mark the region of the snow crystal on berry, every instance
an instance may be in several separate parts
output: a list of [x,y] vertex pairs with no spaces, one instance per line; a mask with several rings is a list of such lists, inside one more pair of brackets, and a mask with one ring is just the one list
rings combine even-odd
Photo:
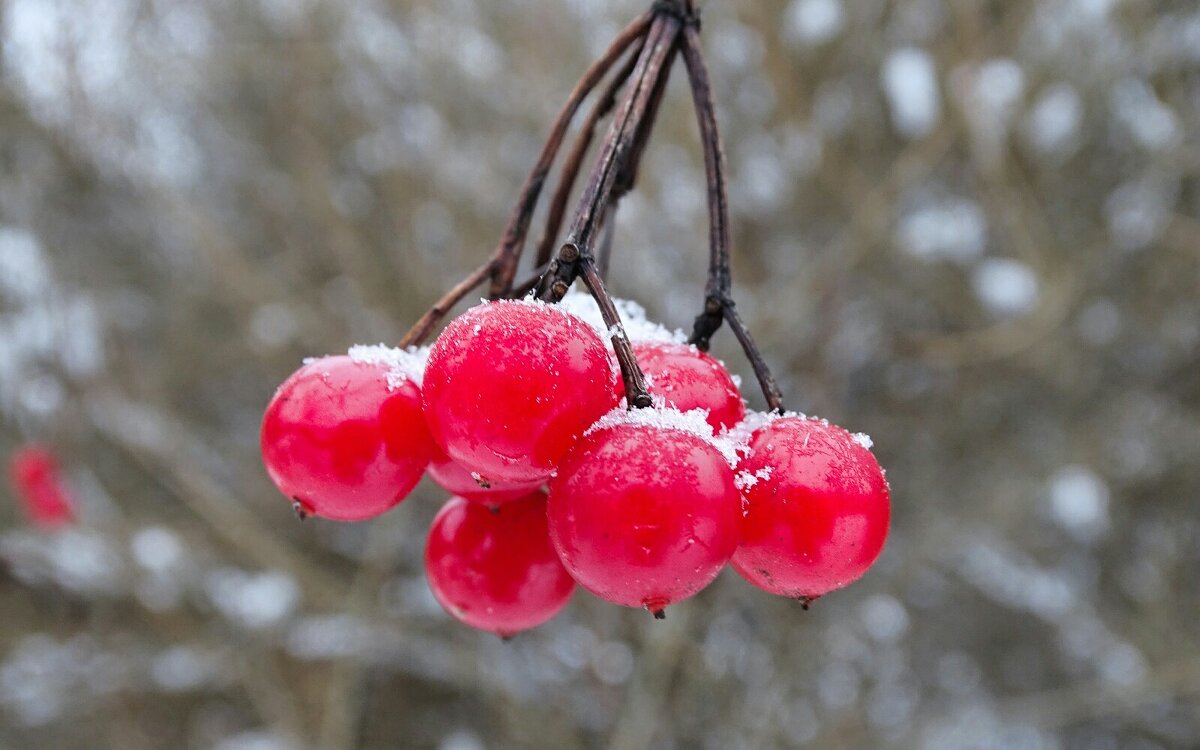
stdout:
[[386,376],[389,390],[394,390],[402,386],[406,381],[411,380],[418,385],[421,385],[430,347],[411,347],[406,350],[379,344],[377,345],[356,345],[349,348],[348,354],[352,360],[360,363],[387,367]]
[[604,321],[598,305],[590,294],[572,289],[560,302],[558,306],[592,326],[603,337],[610,337],[618,335],[623,332],[627,339],[634,342],[643,342],[648,341],[674,343],[685,343],[687,338],[683,331],[676,329],[672,331],[661,325],[647,319],[645,308],[636,302],[618,298],[612,299],[621,321],[620,330],[611,329]]
[[755,432],[778,419],[787,417],[791,418],[808,419],[804,413],[790,411],[782,413],[772,412],[747,411],[743,420],[733,427],[726,431],[725,436],[736,443],[747,444]]
[[765,466],[754,472],[744,470],[735,474],[735,484],[739,490],[744,491],[758,484],[759,481],[765,481],[769,480],[773,471],[773,467],[769,466]]
[[732,468],[736,468],[740,455],[746,451],[744,443],[732,439],[724,432],[720,435],[714,435],[712,427],[707,421],[708,413],[705,409],[696,409],[684,412],[674,408],[666,407],[661,399],[657,399],[654,407],[629,410],[622,407],[615,408],[596,421],[584,434],[589,435],[600,430],[621,426],[643,426],[661,429],[682,431],[700,438],[711,445],[719,451]]
[[852,440],[865,449],[870,450],[873,446],[873,441],[866,433],[852,433]]

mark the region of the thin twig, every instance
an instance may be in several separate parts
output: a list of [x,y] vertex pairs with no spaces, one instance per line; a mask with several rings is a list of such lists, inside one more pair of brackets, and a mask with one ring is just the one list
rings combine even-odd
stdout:
[[679,36],[681,21],[673,15],[664,12],[656,16],[638,60],[632,81],[623,97],[617,114],[614,118],[575,214],[568,236],[542,282],[539,296],[549,301],[557,301],[565,294],[571,283],[579,274],[583,259],[590,259],[598,223],[611,198],[615,181],[637,138],[658,80]]
[[661,79],[667,72],[666,65],[673,55],[682,25],[682,5],[660,2],[655,5],[654,20],[638,58],[634,73],[605,139],[576,212],[566,241],[539,284],[539,297],[555,303],[564,296],[575,278],[582,275],[586,285],[599,306],[610,334],[615,353],[621,368],[629,408],[645,408],[651,404],[643,374],[637,362],[616,310],[597,269],[593,252],[598,226],[612,200],[616,180],[627,168],[628,160],[642,137],[643,126]]
[[644,40],[633,48],[626,63],[610,82],[609,86],[595,102],[563,164],[559,182],[549,207],[544,233],[535,256],[535,263],[538,267],[545,266],[550,260],[565,214],[566,206],[579,174],[585,156],[592,143],[599,121],[609,114],[614,106],[620,89],[627,81],[634,70],[644,45]]
[[724,320],[728,320],[753,369],[769,408],[773,411],[782,411],[782,398],[777,384],[755,341],[736,311],[731,291],[732,283],[730,259],[731,247],[728,204],[723,150],[713,101],[710,78],[702,55],[698,27],[690,25],[684,30],[682,46],[704,150],[710,219],[710,260],[708,281],[706,285],[704,310],[695,320],[691,342],[703,350],[707,350],[711,337]]
[[412,326],[399,343],[399,347],[418,346],[424,342],[437,323],[463,298],[495,272],[497,261],[493,258],[480,266],[446,293]]
[[726,298],[723,303],[723,314],[735,336],[741,345],[752,367],[770,411],[783,413],[782,395],[777,384],[756,343],[738,313],[733,300]]
[[535,289],[548,269],[550,263],[545,263],[536,268],[529,277],[519,284],[514,285],[507,297],[517,299],[524,297]]
[[602,223],[601,239],[596,254],[596,266],[601,279],[607,281],[614,241],[617,213],[619,206],[619,200],[614,200],[607,209]]
[[652,11],[641,16],[622,31],[604,53],[585,72],[572,91],[556,119],[538,160],[523,186],[517,202],[494,256],[496,264],[488,295],[494,299],[504,296],[510,289],[532,216],[548,173],[568,128],[581,103],[612,66],[631,45],[646,34],[657,14]]
[[584,258],[580,266],[581,277],[599,306],[620,366],[627,402],[630,408],[644,408],[652,406],[644,375],[636,361],[629,338],[621,324],[619,315],[592,258]]

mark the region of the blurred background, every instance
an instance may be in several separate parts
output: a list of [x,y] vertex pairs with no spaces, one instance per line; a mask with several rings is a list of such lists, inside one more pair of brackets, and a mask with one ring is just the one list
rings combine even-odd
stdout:
[[[257,425],[271,392],[305,357],[398,338],[427,305],[490,252],[556,110],[585,66],[649,0],[7,0],[0,15],[0,455],[34,440],[53,446],[78,519],[50,531],[22,515],[14,492],[0,492],[0,748],[216,748],[220,750],[574,748],[930,748],[1153,750],[1200,747],[1200,12],[1194,0],[706,0],[703,27],[733,183],[736,296],[782,382],[789,406],[871,434],[894,491],[894,526],[884,557],[862,581],[805,611],[753,589],[730,572],[661,621],[579,594],[556,621],[507,643],[452,623],[428,593],[421,565],[424,531],[444,497],[430,484],[372,524],[299,523],[260,468]],[[610,285],[669,326],[687,326],[700,306],[707,250],[704,172],[682,67],[677,67],[635,194],[623,201]],[[763,406],[730,333],[722,329],[713,345]]]

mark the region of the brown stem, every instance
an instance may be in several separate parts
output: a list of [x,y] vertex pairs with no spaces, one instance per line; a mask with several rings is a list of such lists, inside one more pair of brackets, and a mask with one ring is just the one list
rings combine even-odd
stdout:
[[614,183],[635,143],[658,80],[678,38],[681,25],[679,18],[667,13],[656,15],[637,63],[632,81],[624,95],[617,113],[614,118],[577,209],[567,238],[540,285],[540,297],[555,303],[565,295],[570,285],[579,274],[582,261],[591,258],[597,225],[611,199]]
[[555,303],[563,297],[576,277],[582,275],[589,290],[599,306],[609,330],[616,355],[621,368],[629,408],[645,408],[651,404],[643,374],[637,362],[614,305],[597,270],[593,253],[596,231],[612,200],[616,179],[627,167],[631,155],[638,146],[647,113],[651,110],[660,79],[666,74],[666,65],[673,55],[682,25],[682,0],[675,3],[656,2],[654,20],[638,58],[631,82],[622,98],[575,214],[567,239],[550,265],[539,286],[541,298]]
[[508,296],[514,299],[518,299],[523,297],[535,289],[538,285],[541,279],[548,269],[549,263],[541,265],[533,271],[531,275],[519,284],[514,285]]
[[504,296],[510,288],[537,201],[550,168],[570,124],[581,103],[630,45],[645,35],[657,15],[652,11],[641,16],[622,31],[600,58],[589,67],[574,88],[556,119],[538,160],[523,187],[494,256],[496,265],[489,290],[489,297],[496,298]]
[[698,33],[690,29],[684,34],[683,55],[687,70],[704,153],[709,211],[710,247],[709,269],[705,292],[705,310],[695,320],[691,342],[702,350],[707,350],[711,336],[721,326],[724,301],[729,295],[731,284],[730,261],[730,238],[724,157],[713,101],[711,86],[706,65],[699,49]]
[[711,337],[726,319],[729,323],[753,368],[769,408],[774,411],[782,411],[782,397],[777,384],[756,343],[737,312],[732,298],[731,247],[724,155],[714,106],[710,79],[700,46],[699,30],[693,24],[684,30],[682,47],[704,150],[710,221],[710,256],[708,280],[706,284],[704,310],[695,319],[691,342],[703,351],[708,349]]
[[665,91],[676,56],[677,45],[672,47],[664,66],[664,71],[654,88],[635,140],[625,161],[614,183],[613,194],[611,199],[614,204],[632,190],[635,185],[643,153],[653,130]]
[[783,413],[783,404],[782,395],[778,386],[756,343],[737,311],[733,299],[727,298],[723,303],[723,314],[735,336],[741,345],[752,367],[770,411]]
[[603,222],[600,242],[596,254],[596,264],[598,273],[602,279],[607,280],[610,265],[615,233],[617,212],[619,207],[619,199],[614,199],[607,209]]
[[610,338],[620,365],[625,392],[629,408],[644,408],[652,406],[644,375],[636,361],[630,341],[621,323],[619,315],[599,273],[593,258],[585,257],[580,264],[580,275],[599,306],[603,320],[608,328]]
[[493,258],[480,266],[450,290],[440,299],[412,326],[399,343],[399,347],[418,346],[423,343],[441,318],[457,303],[494,273],[497,261]]
[[535,264],[540,267],[549,262],[565,215],[566,206],[579,174],[585,156],[594,138],[598,123],[611,111],[616,102],[619,91],[633,72],[640,56],[643,44],[639,43],[635,47],[622,69],[615,75],[604,92],[595,102],[563,164],[560,179],[548,211],[545,230],[536,254]]

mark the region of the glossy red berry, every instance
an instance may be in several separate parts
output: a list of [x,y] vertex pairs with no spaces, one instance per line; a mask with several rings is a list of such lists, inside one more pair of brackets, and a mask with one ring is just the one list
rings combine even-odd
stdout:
[[472,473],[445,455],[435,444],[433,454],[426,471],[434,482],[450,493],[472,501],[495,505],[527,496],[539,487],[541,483],[517,485],[501,482],[488,482],[477,473]]
[[73,522],[75,518],[74,505],[71,496],[60,475],[56,459],[53,452],[45,446],[30,444],[19,449],[11,455],[9,463],[9,481],[24,513],[31,524],[47,530],[56,529]]
[[[603,599],[620,605],[646,608],[655,613],[700,591],[717,576],[739,543],[740,502],[728,460],[707,438],[671,427],[635,423],[600,426],[574,448],[550,483],[549,517],[551,537],[567,569],[580,584]],[[697,418],[702,430],[708,425]]]
[[447,612],[464,624],[506,637],[537,626],[549,620],[567,604],[575,585],[559,560],[550,542],[547,527],[545,494],[537,492],[493,508],[457,497],[451,498],[436,516],[429,533],[425,556],[427,578],[433,594]]
[[[715,431],[733,427],[745,417],[745,404],[731,375],[720,361],[689,344],[656,342],[636,342],[633,346],[636,358],[646,377],[651,396],[663,398],[667,406],[683,411],[702,409],[708,411],[708,421]],[[619,397],[624,395],[623,384],[619,384]]]
[[432,452],[432,443],[422,415],[420,390],[414,379],[381,362],[363,361],[342,355],[319,358],[301,367],[279,387],[267,408],[261,429],[261,449],[266,469],[279,490],[294,501],[302,512],[340,521],[359,521],[377,516],[400,502],[420,480]]
[[591,326],[555,307],[528,301],[498,301],[476,306],[448,324],[431,350],[424,381],[425,414],[435,440],[450,458],[490,483],[537,483],[545,480],[586,428],[615,405],[611,369],[604,344]]
[[748,582],[771,593],[794,598],[811,599],[845,586],[862,576],[881,553],[888,533],[890,504],[888,484],[865,438],[820,420],[782,416],[752,433],[749,454],[739,466],[738,479],[746,502],[742,544],[733,556],[732,565]]

